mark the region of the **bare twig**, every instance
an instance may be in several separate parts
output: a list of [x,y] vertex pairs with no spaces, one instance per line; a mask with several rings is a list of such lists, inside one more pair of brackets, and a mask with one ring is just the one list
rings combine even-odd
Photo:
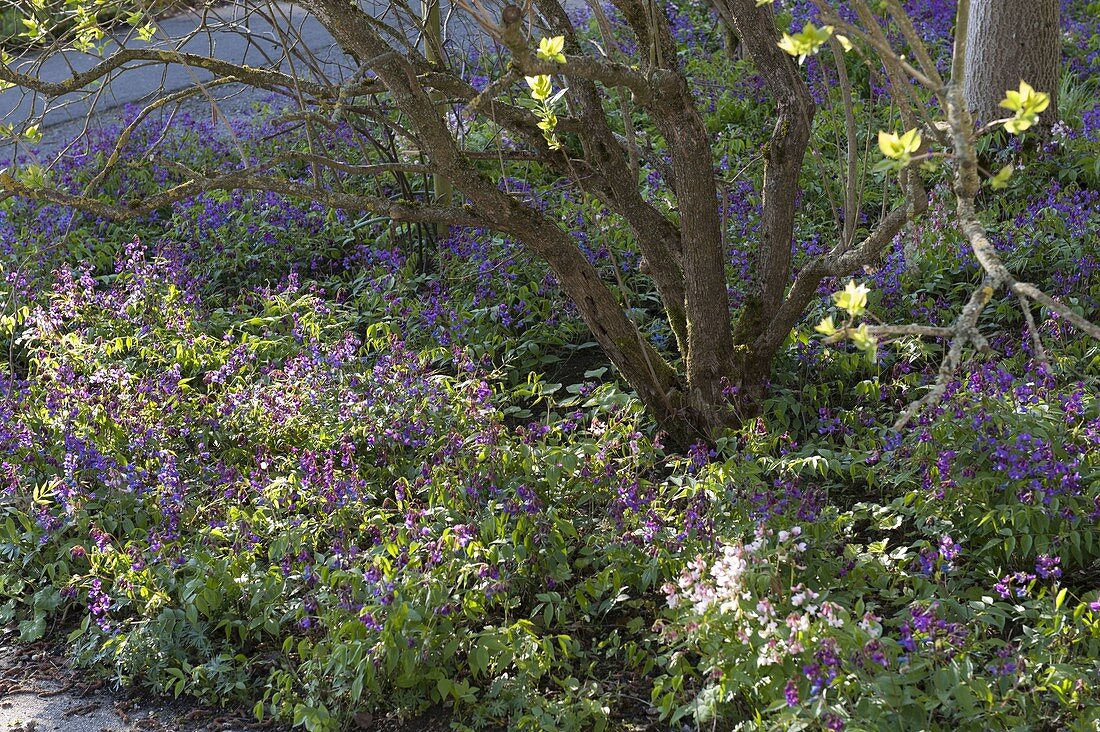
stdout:
[[1037,328],[1031,311],[1030,304],[1024,295],[1017,293],[1017,299],[1024,317],[1029,334],[1032,340],[1033,349],[1036,359],[1045,367],[1049,367],[1049,362],[1043,344],[1041,336]]

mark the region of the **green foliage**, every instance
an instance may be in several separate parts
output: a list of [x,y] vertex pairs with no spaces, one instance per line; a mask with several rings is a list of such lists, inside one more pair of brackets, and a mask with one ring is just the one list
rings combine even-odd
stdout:
[[[881,264],[831,283],[779,359],[762,417],[715,445],[674,455],[586,338],[584,327],[538,261],[501,237],[463,231],[434,244],[414,229],[317,210],[279,197],[212,193],[122,227],[10,200],[3,204],[0,439],[0,620],[30,642],[63,628],[77,662],[172,695],[236,705],[312,730],[345,729],[356,711],[410,717],[430,708],[446,711],[459,729],[820,729],[845,723],[849,729],[1089,729],[1098,715],[1100,430],[1100,349],[1045,312],[1035,311],[1051,363],[1037,364],[1017,303],[994,301],[981,325],[998,357],[974,353],[943,406],[900,437],[884,426],[926,386],[943,353],[935,339],[861,340],[855,317],[937,324],[961,306],[980,277],[954,227],[943,172],[931,172],[932,205]],[[1077,79],[1062,89],[1065,137],[1002,146],[991,170],[1016,169],[985,208],[989,231],[1010,269],[1088,314],[1098,306],[1095,140],[1083,131],[1094,106],[1095,82]],[[759,151],[768,134],[770,108],[754,88],[747,63],[696,52],[682,59],[697,85],[726,189],[731,274],[741,275],[759,219]],[[552,209],[645,332],[676,358],[669,328],[628,228],[580,191],[562,190],[535,165],[509,168],[503,185]],[[801,264],[837,237],[835,166],[813,158],[806,167],[794,258]],[[873,147],[875,129],[899,129],[891,111],[873,103],[871,73],[849,53],[862,146]],[[175,131],[163,149],[199,168],[219,162],[228,144],[197,125]],[[160,182],[148,167],[123,165],[106,182],[109,197],[138,196]],[[675,200],[658,171],[643,171],[642,192],[675,219]],[[815,145],[843,136],[842,116],[825,108],[816,118]],[[892,180],[861,187],[866,212],[890,203]],[[918,152],[917,134],[886,138],[893,162]],[[248,139],[253,146],[302,142],[276,125]],[[78,170],[58,171],[80,184],[104,159],[101,147]],[[822,343],[813,324],[830,335],[851,328],[849,343]],[[465,139],[472,147],[497,133],[473,126]],[[661,137],[640,118],[635,130],[663,149]],[[554,39],[544,39],[543,59],[560,61]],[[27,166],[27,182],[47,173]]]
[[[1040,384],[984,381],[997,371],[978,371],[969,390],[957,392],[943,414],[883,458],[874,439],[851,430],[858,423],[838,420],[848,448],[829,449],[826,442],[785,449],[768,437],[749,439],[697,478],[699,489],[715,501],[710,514],[723,545],[716,551],[704,544],[695,558],[687,551],[681,572],[665,587],[671,605],[660,627],[666,648],[652,700],[670,722],[691,718],[700,729],[719,720],[740,719],[752,729],[798,729],[844,723],[848,729],[1013,728],[1043,720],[1053,726],[1084,730],[1100,711],[1094,678],[1100,633],[1100,606],[1093,583],[1099,538],[1095,518],[1100,499],[1100,466],[1093,446],[1100,404],[1086,387],[1060,406],[1043,399]],[[791,489],[807,483],[829,491],[834,508],[812,518],[806,492]],[[777,475],[785,497],[803,495],[777,512],[761,478]],[[751,515],[773,516],[752,530]],[[865,403],[845,413],[856,416],[867,407]],[[878,401],[878,390],[857,391]],[[845,507],[845,492],[857,500]]]

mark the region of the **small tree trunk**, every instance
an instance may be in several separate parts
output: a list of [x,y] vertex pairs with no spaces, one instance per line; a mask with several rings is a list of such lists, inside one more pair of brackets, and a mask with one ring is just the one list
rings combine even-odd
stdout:
[[730,326],[730,309],[725,272],[724,241],[717,204],[717,190],[711,168],[711,150],[703,121],[690,101],[690,91],[685,83],[681,83],[678,94],[669,98],[684,100],[678,108],[668,110],[668,116],[658,122],[670,146],[677,199],[681,217],[682,252],[687,322],[687,350],[684,354],[687,396],[689,406],[703,421],[703,434],[710,439],[716,436],[725,428],[737,424],[728,407],[723,388],[731,381],[734,347]]
[[1040,118],[1047,127],[1058,119],[1057,111],[1061,53],[1060,12],[1059,0],[972,0],[967,37],[967,53],[964,78],[965,103],[977,119],[987,122],[1012,114],[998,105],[1008,89],[1017,89],[1022,79],[1037,90],[1048,93],[1051,98],[1051,106]]
[[[425,59],[431,64],[443,64],[442,51],[443,46],[442,23],[440,9],[440,0],[422,0],[422,20],[424,24],[425,36],[424,40],[425,50]],[[452,202],[452,186],[443,176],[433,175],[431,179],[433,194],[432,202],[442,206],[450,206]],[[435,228],[436,239],[445,239],[449,232],[449,227],[440,223]],[[448,107],[443,102],[439,106],[439,112],[441,116],[445,115]]]
[[783,339],[772,339],[763,349],[757,343],[766,333],[783,300],[790,276],[794,223],[799,182],[815,110],[812,98],[793,59],[779,48],[773,8],[750,0],[715,0],[721,18],[742,40],[744,49],[763,78],[777,105],[777,121],[764,151],[763,210],[763,230],[755,258],[752,288],[739,314],[734,332],[737,408],[742,417],[752,416],[761,404],[768,373]]

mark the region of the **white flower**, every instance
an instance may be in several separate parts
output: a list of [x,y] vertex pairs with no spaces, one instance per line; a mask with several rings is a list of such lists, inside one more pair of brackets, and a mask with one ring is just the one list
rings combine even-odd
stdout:
[[839,614],[841,610],[840,606],[829,601],[824,601],[821,607],[821,616],[830,627],[837,628],[842,627],[844,623]]
[[809,620],[808,616],[798,613],[792,613],[786,618],[786,623],[792,632],[804,632],[809,630]]
[[793,605],[797,607],[801,605],[808,600],[813,600],[818,598],[819,594],[807,588],[805,588],[803,584],[799,583],[792,588],[793,593],[791,599]]
[[759,629],[758,634],[761,639],[766,639],[772,636],[776,633],[778,627],[776,622],[774,620]]
[[873,639],[881,636],[882,630],[879,617],[870,612],[866,612],[858,624],[859,628],[870,635]]
[[758,659],[758,666],[765,666],[779,663],[780,660],[779,645],[775,639],[771,639],[768,643],[761,647]]

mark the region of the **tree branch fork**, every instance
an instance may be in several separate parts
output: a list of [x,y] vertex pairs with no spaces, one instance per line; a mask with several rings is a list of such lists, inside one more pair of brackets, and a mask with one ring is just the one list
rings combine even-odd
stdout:
[[[121,49],[90,69],[53,84],[0,64],[0,80],[53,98],[85,89],[134,63],[180,64],[214,74],[207,86],[236,82],[279,92],[298,102],[302,125],[329,127],[360,109],[371,122],[424,150],[427,160],[363,163],[337,157],[321,146],[278,154],[263,163],[214,174],[163,162],[183,181],[132,205],[101,200],[91,184],[79,195],[48,186],[33,187],[9,175],[0,176],[0,199],[18,195],[85,210],[112,219],[134,219],[208,191],[240,189],[267,191],[406,221],[493,229],[516,236],[555,272],[605,350],[665,426],[682,418],[685,408],[698,436],[709,437],[724,424],[719,401],[727,386],[762,389],[772,360],[827,277],[843,277],[876,260],[908,223],[927,209],[928,197],[915,168],[901,171],[901,200],[858,242],[855,228],[863,192],[857,179],[859,146],[851,85],[843,76],[841,94],[847,150],[836,245],[790,277],[796,192],[809,142],[815,106],[793,60],[780,51],[772,11],[751,0],[711,0],[721,20],[740,36],[777,104],[777,123],[764,153],[763,232],[754,269],[750,302],[731,331],[725,277],[721,272],[725,243],[709,143],[686,76],[666,55],[672,36],[665,17],[651,12],[645,0],[616,0],[639,41],[651,47],[636,66],[582,53],[563,8],[554,0],[533,0],[541,22],[567,38],[565,62],[545,60],[532,52],[527,31],[535,11],[508,5],[499,23],[478,0],[455,0],[510,51],[512,68],[480,94],[459,74],[412,51],[398,54],[347,0],[312,0],[307,4],[348,54],[368,60],[374,76],[356,75],[341,84],[164,49]],[[947,339],[947,350],[931,389],[894,422],[897,429],[941,400],[969,345],[981,351],[989,347],[978,326],[983,309],[1002,288],[1017,297],[1039,360],[1047,358],[1029,304],[1039,304],[1090,336],[1100,338],[1100,328],[1031,284],[1014,280],[990,243],[973,204],[979,187],[974,126],[962,103],[956,75],[944,83],[897,0],[886,3],[916,55],[913,63],[895,53],[865,0],[852,0],[863,27],[837,25],[877,54],[907,126],[923,128],[931,138],[948,144],[956,172],[957,221],[982,269],[983,278],[951,326],[876,324],[868,330],[883,338],[909,336]],[[513,158],[540,162],[627,221],[649,265],[686,365],[679,375],[628,319],[595,268],[588,264],[556,221],[501,192],[478,165]],[[637,193],[637,160],[662,158],[640,148],[637,133],[619,134],[607,116],[599,87],[622,90],[661,131],[670,163],[662,168],[677,196],[677,221]],[[364,180],[383,175],[442,175],[465,196],[465,206],[399,200],[322,185],[320,171]],[[545,75],[568,80],[567,111],[558,125],[578,138],[562,151],[548,149],[533,113],[508,97],[521,75]],[[466,150],[441,115],[441,98],[522,141],[516,150]],[[942,100],[948,113],[947,125],[930,121],[912,81]],[[308,165],[315,172],[312,183],[276,173],[279,166],[291,163]],[[103,183],[134,130],[130,125],[93,183]],[[138,117],[190,95],[187,90],[152,102]],[[386,91],[389,107],[358,104]],[[843,68],[843,54],[833,42],[834,60]],[[957,42],[955,70],[966,44]]]

